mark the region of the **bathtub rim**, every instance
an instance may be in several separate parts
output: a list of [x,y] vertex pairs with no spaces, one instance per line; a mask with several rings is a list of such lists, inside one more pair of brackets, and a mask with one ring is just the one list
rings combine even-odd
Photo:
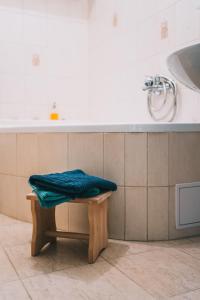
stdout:
[[162,132],[200,132],[200,123],[71,123],[64,121],[23,121],[6,121],[0,122],[0,134],[5,132],[10,133],[18,133],[16,132],[25,133],[50,132],[54,132],[89,133],[96,133],[100,132],[111,133],[132,133],[153,132],[157,133]]

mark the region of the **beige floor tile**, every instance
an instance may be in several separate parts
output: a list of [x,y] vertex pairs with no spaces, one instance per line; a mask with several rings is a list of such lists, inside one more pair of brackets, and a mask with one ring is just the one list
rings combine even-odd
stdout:
[[[31,245],[27,244],[10,247],[5,248],[6,252],[10,259],[12,263],[15,267],[19,276],[23,279],[29,277],[36,276],[42,274],[50,273],[54,271],[80,266],[88,265],[88,254],[87,252],[88,248],[87,244],[77,240],[62,239],[57,241],[57,245],[52,245],[43,249],[39,255],[35,257],[31,257]],[[101,256],[98,261],[102,260]]]
[[[104,250],[101,254],[101,256],[105,258],[106,260],[113,259],[120,257],[121,257],[132,254],[131,253],[131,247],[129,243],[128,242],[124,242],[112,240],[110,240],[108,246],[108,248]],[[142,249],[141,249],[137,251],[140,252],[138,253],[142,252]]]
[[167,242],[172,246],[170,247],[173,247],[180,250],[186,246],[191,244],[194,242],[190,239],[180,239],[176,240],[172,240]]
[[180,251],[174,249],[168,248],[164,248],[161,250],[157,250],[149,252],[142,253],[137,255],[128,256],[111,261],[116,267],[155,297],[159,298],[171,297],[178,294],[187,292],[195,289],[200,288],[200,261]]
[[126,242],[122,241],[110,240],[108,246],[108,248],[103,251],[101,255],[103,257],[107,260],[110,260],[115,259],[121,257],[137,254],[149,251],[157,250],[161,250],[164,248],[169,247],[171,246],[169,242]]
[[26,244],[10,247],[6,247],[5,250],[10,260],[15,267],[20,278],[25,278],[51,272],[53,271],[53,262],[48,253],[43,251],[40,255],[35,257],[31,257],[31,244],[29,243],[30,244]]
[[171,300],[199,300],[200,298],[200,289],[193,291],[188,293],[179,295],[171,298]]
[[3,226],[13,225],[17,224],[21,224],[21,221],[18,220],[13,218],[8,217],[2,214],[0,214],[0,227]]
[[174,247],[200,260],[200,241],[198,240],[195,241],[195,238],[192,242],[192,240],[185,239],[185,240],[174,241],[172,242]]
[[[50,248],[48,252],[53,261],[53,271],[71,268],[73,267],[86,266],[88,265],[88,244],[85,242],[77,240],[63,239],[59,239],[61,240],[58,240],[57,244]],[[101,261],[102,259],[100,256],[97,260],[97,261]]]
[[197,236],[189,238],[189,240],[193,241],[194,242],[200,242],[200,236]]
[[[200,237],[172,241],[160,242],[127,242],[110,240],[108,248],[102,252],[96,263],[88,266],[87,255],[88,243],[83,241],[58,239],[57,245],[53,245],[44,249],[38,257],[32,258],[30,254],[31,224],[21,222],[4,216],[0,214],[0,300],[11,299],[29,299],[28,293],[34,300],[52,299],[56,300],[63,299],[93,299],[97,300],[107,299],[112,300],[131,299],[182,299],[200,299]],[[19,277],[24,281],[26,291],[19,279]]]
[[31,241],[32,233],[32,225],[28,223],[26,223],[20,222],[20,223],[9,225],[3,227],[3,230],[0,230],[0,245],[3,247],[13,246],[23,244],[29,243]]
[[106,262],[101,262],[93,265],[88,265],[84,267],[79,267],[54,273],[44,276],[40,276],[24,280],[24,283],[32,298],[37,300],[50,299],[48,300],[54,299],[59,300],[68,299],[77,300],[82,299],[109,300],[113,299],[118,300],[124,299],[125,300],[131,300],[138,299],[136,300],[154,299],[132,281],[131,281],[118,271]]
[[18,279],[18,277],[14,269],[7,256],[2,248],[0,248],[0,286],[8,282],[13,281]]
[[30,299],[23,285],[20,281],[15,281],[11,282],[4,284],[0,286],[0,300],[14,300],[12,299],[21,300],[26,300]]

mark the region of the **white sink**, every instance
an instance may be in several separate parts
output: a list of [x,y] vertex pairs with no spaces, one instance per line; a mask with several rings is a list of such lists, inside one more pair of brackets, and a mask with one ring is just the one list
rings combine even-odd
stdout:
[[173,76],[182,83],[186,86],[196,91],[200,92],[200,43],[187,47],[175,52],[168,57],[167,62],[168,67]]

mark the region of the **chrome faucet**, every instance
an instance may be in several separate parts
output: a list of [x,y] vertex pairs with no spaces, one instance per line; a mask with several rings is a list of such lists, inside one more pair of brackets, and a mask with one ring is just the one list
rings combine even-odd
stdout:
[[[162,121],[167,119],[168,121],[172,121],[174,118],[176,113],[177,107],[177,92],[176,83],[172,80],[164,76],[160,75],[156,75],[154,76],[147,76],[145,79],[144,84],[143,91],[148,91],[147,95],[148,107],[149,112],[152,118],[156,121]],[[159,96],[163,96],[160,98],[156,98],[160,101],[156,104],[153,100],[154,98]],[[167,111],[167,105],[168,101],[170,103],[171,101],[171,105]]]
[[144,84],[143,91],[146,91],[153,92],[159,95],[164,89],[164,83],[166,89],[170,89],[171,88],[167,78],[164,77],[159,75],[154,75],[156,76],[147,76],[145,79]]
[[143,91],[152,90],[154,83],[154,78],[151,76],[149,76],[145,78],[144,87],[143,86]]

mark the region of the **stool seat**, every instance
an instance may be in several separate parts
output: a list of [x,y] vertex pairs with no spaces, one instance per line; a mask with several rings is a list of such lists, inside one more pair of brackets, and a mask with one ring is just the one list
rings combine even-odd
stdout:
[[61,231],[56,229],[55,211],[55,207],[51,208],[42,208],[39,203],[36,193],[31,193],[26,196],[27,200],[31,200],[31,207],[33,223],[33,227],[31,247],[31,255],[34,256],[39,255],[41,249],[48,243],[55,243],[57,237],[64,238],[89,240],[88,249],[88,263],[94,263],[102,250],[106,248],[108,243],[107,215],[108,205],[108,199],[112,194],[112,192],[107,192],[97,196],[89,198],[77,198],[70,201],[67,203],[80,203],[88,206],[89,234],[86,234],[74,232],[69,232]]

